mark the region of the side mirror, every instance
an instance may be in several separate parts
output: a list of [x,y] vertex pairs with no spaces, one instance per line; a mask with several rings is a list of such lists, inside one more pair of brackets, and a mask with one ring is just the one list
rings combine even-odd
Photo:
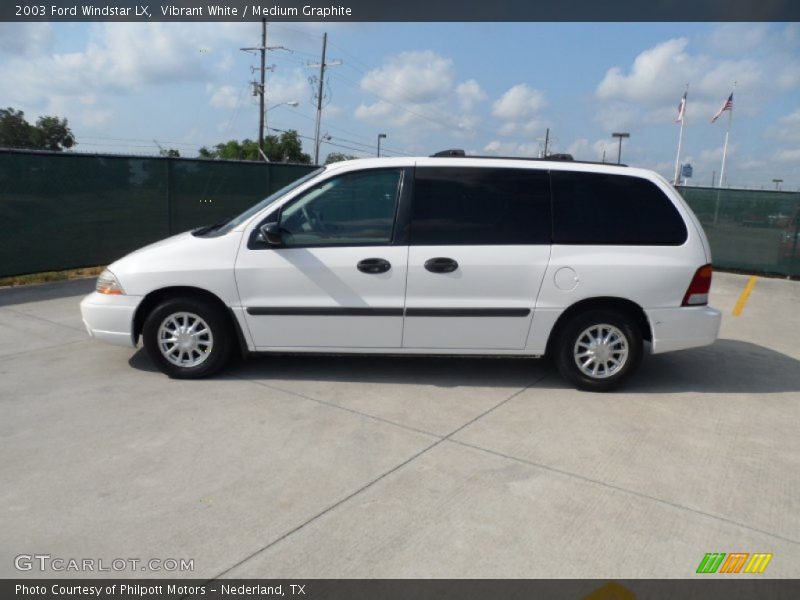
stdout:
[[262,225],[259,229],[260,237],[263,241],[272,246],[278,246],[282,244],[282,239],[278,222],[270,222]]

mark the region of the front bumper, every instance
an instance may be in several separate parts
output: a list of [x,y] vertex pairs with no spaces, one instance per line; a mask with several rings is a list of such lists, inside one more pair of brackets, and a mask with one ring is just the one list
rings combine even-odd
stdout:
[[645,311],[650,322],[652,333],[652,353],[660,353],[709,345],[717,339],[721,322],[721,312],[709,306],[699,306],[662,309],[651,309]]
[[94,292],[84,298],[80,304],[82,319],[90,336],[101,341],[121,346],[136,347],[133,338],[133,321],[136,309],[142,300],[142,296],[114,295],[108,295]]

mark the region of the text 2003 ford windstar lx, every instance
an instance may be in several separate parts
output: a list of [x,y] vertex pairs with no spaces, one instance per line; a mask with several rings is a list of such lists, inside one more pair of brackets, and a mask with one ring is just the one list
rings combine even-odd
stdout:
[[140,337],[151,359],[168,375],[179,378],[205,377],[221,369],[234,351],[552,356],[562,376],[579,388],[600,391],[615,388],[636,370],[647,342],[653,354],[712,344],[718,333],[721,313],[707,306],[712,271],[709,245],[699,222],[674,188],[662,177],[648,170],[568,161],[465,157],[461,151],[447,151],[444,156],[355,160],[323,167],[282,189],[227,223],[184,233],[140,249],[114,263],[97,280],[97,290],[80,303],[84,322],[92,337],[112,343],[136,346]]

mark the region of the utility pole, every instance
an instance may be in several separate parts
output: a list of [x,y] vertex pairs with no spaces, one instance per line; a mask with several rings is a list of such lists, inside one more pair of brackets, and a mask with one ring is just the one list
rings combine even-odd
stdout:
[[716,171],[714,170],[712,172],[711,185],[712,189],[715,185]]
[[324,31],[322,51],[320,66],[319,84],[317,102],[317,109],[315,131],[315,164],[319,164],[320,135],[321,119],[323,95],[324,75],[326,63],[327,32]]
[[260,53],[260,78],[259,111],[259,127],[258,144],[261,155],[264,156],[264,132],[265,110],[265,98],[266,90],[265,86],[266,56],[267,28],[266,18],[262,18],[262,33]]
[[266,84],[265,75],[266,71],[274,67],[266,67],[266,54],[268,50],[289,50],[282,46],[267,47],[267,21],[263,17],[262,24],[261,46],[253,47],[240,48],[240,50],[249,52],[260,51],[260,78],[258,83],[253,82],[253,95],[259,95],[259,117],[258,146],[260,155],[266,160],[266,155],[264,151],[264,140],[266,113],[265,109],[266,95]]
[[546,135],[544,145],[544,153],[543,158],[547,158],[548,154],[549,136],[549,128],[547,128],[546,131]]
[[[333,61],[326,64],[327,32],[323,33],[323,42],[321,60],[319,65],[320,69],[317,99],[317,109],[315,131],[315,146],[314,163],[319,165],[319,153],[321,141],[320,135],[323,97],[324,81],[325,71],[326,67],[341,64],[341,61]],[[308,65],[311,66],[318,66],[316,65]]]

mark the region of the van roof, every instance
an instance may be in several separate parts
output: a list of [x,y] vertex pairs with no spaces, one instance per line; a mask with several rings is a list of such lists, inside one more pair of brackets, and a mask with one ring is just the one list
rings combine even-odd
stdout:
[[540,158],[515,156],[477,155],[467,155],[463,149],[448,149],[431,154],[429,158],[461,158],[484,159],[509,160],[534,161],[543,161],[547,162],[560,161],[571,162],[581,164],[587,164],[608,165],[622,167],[627,167],[627,164],[615,163],[608,163],[597,161],[581,161],[575,160],[571,154],[561,153],[551,154],[545,157]]

